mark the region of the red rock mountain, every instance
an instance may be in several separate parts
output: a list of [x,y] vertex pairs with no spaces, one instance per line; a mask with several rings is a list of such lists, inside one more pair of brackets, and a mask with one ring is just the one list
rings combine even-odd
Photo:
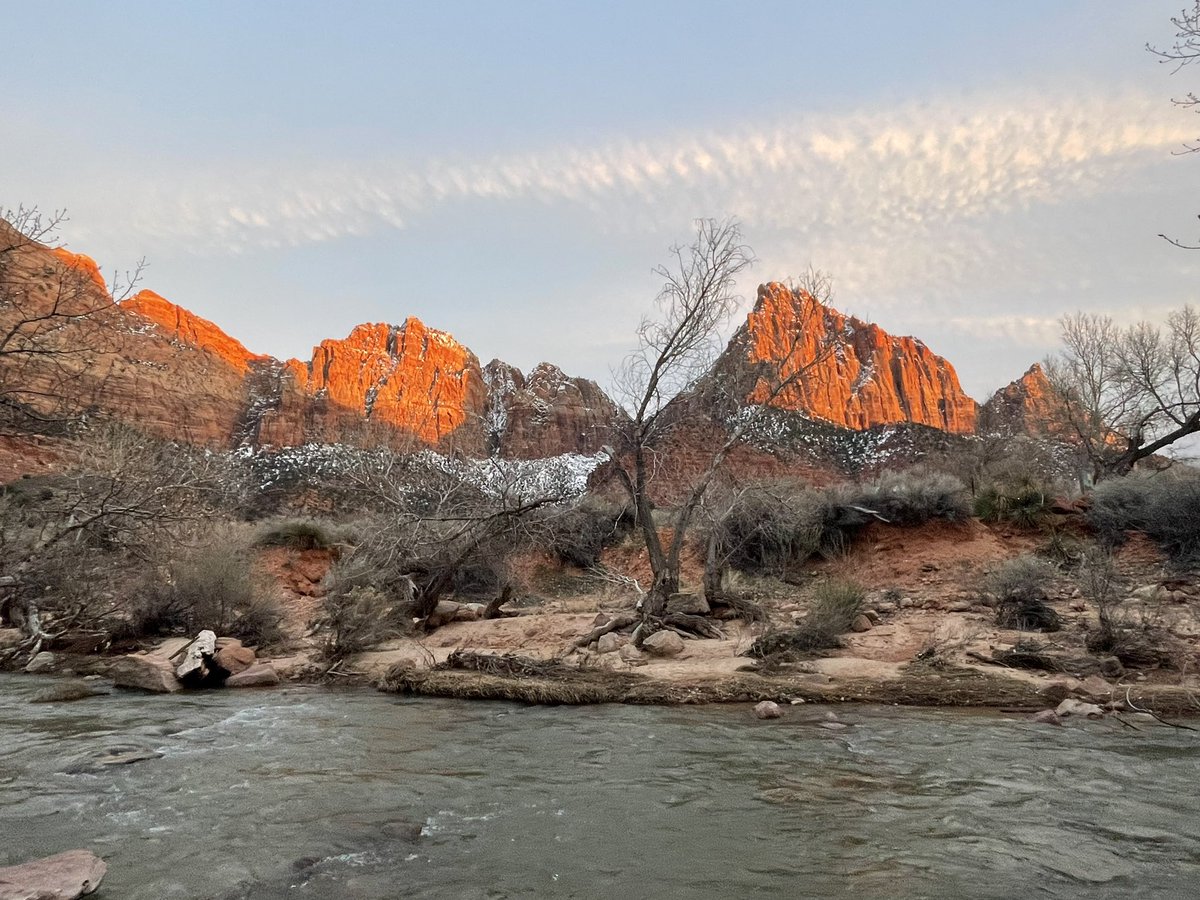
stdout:
[[[99,409],[158,433],[215,446],[287,446],[313,442],[418,443],[468,455],[546,456],[566,452],[591,453],[613,442],[613,431],[624,413],[594,382],[571,377],[545,362],[526,374],[496,359],[483,368],[475,354],[448,335],[410,317],[401,325],[363,324],[343,339],[321,341],[307,360],[280,360],[256,354],[214,324],[147,290],[116,306],[107,298],[99,271],[90,259],[26,241],[9,242],[0,264],[1,288],[24,303],[45,306],[64,294],[99,313],[50,332],[44,339],[87,350],[55,358],[53,371],[28,361],[17,372],[0,356],[0,396],[15,385],[28,386],[31,399],[68,378],[75,409]],[[845,315],[777,282],[760,286],[755,307],[720,358],[712,376],[733,378],[738,402],[763,402],[778,379],[805,370],[772,404],[842,428],[861,430],[885,424],[916,423],[954,434],[974,433],[979,408],[962,390],[952,366],[913,337],[894,337],[876,326]],[[1037,366],[987,404],[986,419],[1019,420],[1027,431],[1051,415],[1043,375]],[[0,303],[0,327],[15,313]]]
[[1024,434],[1036,437],[1064,435],[1066,427],[1066,415],[1062,403],[1058,400],[1042,366],[1035,363],[1018,379],[996,392],[980,410],[979,430],[983,433],[993,433],[1005,435]]
[[953,367],[916,338],[892,336],[877,326],[845,315],[812,299],[808,294],[777,282],[760,286],[755,307],[729,345],[717,368],[739,376],[739,383],[748,384],[747,399],[758,404],[771,398],[774,385],[802,370],[802,375],[771,400],[772,405],[858,431],[882,424],[917,423],[960,435],[975,432],[978,404],[963,392]]

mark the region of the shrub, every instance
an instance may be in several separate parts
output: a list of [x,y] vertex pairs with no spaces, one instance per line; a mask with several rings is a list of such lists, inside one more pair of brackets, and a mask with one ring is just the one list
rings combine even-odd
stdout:
[[336,660],[364,650],[411,630],[411,621],[403,604],[398,604],[374,587],[357,586],[344,591],[327,595],[320,615],[313,624],[323,635],[322,653],[329,659]]
[[1091,497],[1092,502],[1087,517],[1103,542],[1111,546],[1122,541],[1128,531],[1141,531],[1154,541],[1174,562],[1185,565],[1200,559],[1200,477],[1191,474],[1146,476],[1134,474],[1121,478],[1110,479],[1097,485]]
[[906,472],[885,473],[874,483],[863,487],[860,499],[861,504],[873,509],[893,524],[903,526],[920,525],[934,520],[957,521],[965,520],[971,514],[965,487],[959,479],[947,474],[911,470]]
[[747,652],[749,656],[762,658],[789,651],[807,652],[841,647],[841,636],[850,630],[855,618],[861,613],[865,596],[863,588],[856,583],[844,580],[830,579],[818,583],[814,589],[812,604],[809,611],[795,628],[768,634],[756,639]]
[[169,564],[171,577],[168,603],[160,603],[158,613],[151,607],[146,608],[151,617],[177,616],[177,620],[189,634],[208,628],[222,635],[229,635],[253,642],[271,643],[280,639],[281,611],[263,577],[254,570],[253,562],[243,543],[230,537],[220,536],[210,542],[194,549]]
[[982,489],[975,498],[974,507],[975,515],[983,521],[991,523],[1005,523],[1031,530],[1040,528],[1045,523],[1051,499],[1047,486],[1031,480],[991,484]]
[[588,497],[569,507],[549,510],[537,521],[538,542],[563,563],[585,569],[593,568],[599,564],[602,550],[618,541],[632,530],[634,519],[631,507],[606,502],[600,498]]
[[348,542],[349,537],[344,531],[324,522],[308,518],[278,519],[265,523],[260,529],[254,541],[259,546],[276,546],[299,550],[331,549]]
[[1026,554],[1004,562],[984,579],[984,590],[994,601],[997,625],[1024,630],[1057,631],[1062,627],[1059,617],[1047,604],[1047,586],[1057,574],[1055,568],[1044,560],[1030,554]]

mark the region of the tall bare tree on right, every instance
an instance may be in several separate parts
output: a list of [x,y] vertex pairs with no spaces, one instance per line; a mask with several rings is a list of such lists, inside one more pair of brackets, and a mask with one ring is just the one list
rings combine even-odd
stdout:
[[1164,329],[1145,322],[1122,327],[1107,316],[1077,313],[1062,319],[1063,350],[1045,362],[1046,374],[1059,399],[1069,436],[1076,440],[1089,461],[1094,480],[1128,474],[1137,463],[1200,431],[1200,313],[1190,305],[1169,314]]

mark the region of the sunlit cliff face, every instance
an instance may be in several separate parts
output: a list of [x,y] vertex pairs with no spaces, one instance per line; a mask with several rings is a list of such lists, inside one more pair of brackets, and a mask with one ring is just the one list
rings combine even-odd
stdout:
[[847,316],[814,301],[810,295],[775,282],[760,286],[756,305],[746,324],[747,361],[751,366],[766,365],[774,370],[769,377],[760,378],[747,399],[752,403],[766,402],[777,377],[784,379],[803,369],[799,378],[773,399],[773,405],[801,412],[853,430],[900,422],[918,423],[956,433],[971,433],[976,427],[977,404],[963,392],[953,367],[917,339],[893,336],[875,326]]

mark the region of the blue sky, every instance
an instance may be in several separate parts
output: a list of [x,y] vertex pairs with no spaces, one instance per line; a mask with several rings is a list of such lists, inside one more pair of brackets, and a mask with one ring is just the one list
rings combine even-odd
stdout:
[[811,263],[834,274],[839,308],[924,340],[956,365],[967,389],[981,399],[1054,347],[1056,317],[1082,307],[1134,320],[1200,299],[1200,254],[1173,249],[1155,235],[1200,232],[1200,158],[1173,155],[1183,141],[1200,136],[1200,117],[1172,108],[1168,99],[1198,85],[1200,68],[1172,74],[1144,51],[1145,42],[1167,42],[1181,0],[1123,2],[595,3],[158,3],[3,3],[6,53],[0,56],[0,203],[68,209],[62,239],[111,271],[148,258],[143,285],[217,322],[258,352],[304,357],[321,338],[343,336],[359,321],[401,321],[411,314],[451,332],[486,360],[498,355],[526,369],[544,359],[605,383],[657,290],[651,269],[699,216],[738,216],[760,261],[743,287],[800,273]]

